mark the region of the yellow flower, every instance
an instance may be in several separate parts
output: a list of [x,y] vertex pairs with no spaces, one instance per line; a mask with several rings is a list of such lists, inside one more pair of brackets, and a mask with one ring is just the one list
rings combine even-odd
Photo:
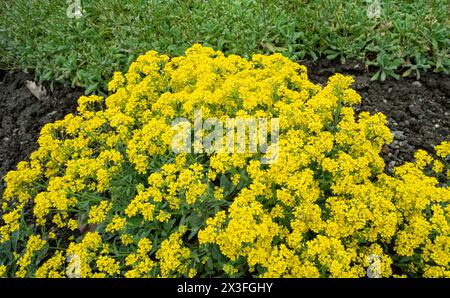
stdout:
[[159,261],[160,273],[161,277],[169,277],[173,274],[177,273],[183,275],[187,275],[189,276],[193,274],[193,271],[188,269],[188,264],[187,262],[190,256],[190,252],[189,248],[183,246],[181,237],[184,232],[180,231],[171,234],[169,238],[163,241],[160,248],[156,253],[156,257]]
[[234,275],[239,272],[238,271],[235,267],[229,264],[225,264],[223,267],[223,271],[228,275],[230,276]]
[[61,278],[65,277],[65,273],[63,269],[65,265],[65,261],[66,261],[62,253],[63,252],[57,252],[54,256],[49,259],[44,263],[36,270],[35,277],[40,278]]
[[[257,54],[248,59],[234,55],[225,56],[222,52],[196,44],[179,57],[170,57],[150,51],[139,57],[124,74],[116,72],[108,85],[110,96],[81,96],[78,101],[78,114],[44,125],[38,140],[39,147],[26,162],[22,162],[5,176],[6,187],[1,202],[0,246],[17,261],[1,261],[0,273],[20,277],[189,277],[211,275],[256,275],[260,277],[363,277],[369,272],[383,277],[398,276],[449,277],[450,191],[448,187],[450,143],[446,141],[435,147],[437,159],[421,149],[415,153],[415,162],[407,162],[387,174],[381,148],[393,140],[386,117],[381,113],[356,112],[354,108],[362,99],[351,87],[353,78],[339,74],[333,75],[324,87],[309,81],[306,68],[279,54],[268,56]],[[224,149],[224,144],[237,151],[238,146],[225,139],[215,141],[218,151],[175,153],[183,142],[172,142],[177,131],[172,125],[182,118],[194,123],[200,110],[203,118],[223,123],[224,133],[235,140],[238,120],[265,119],[269,127],[279,121],[279,141],[259,131],[257,152],[236,153]],[[10,243],[18,234],[26,245],[24,250],[12,252]],[[206,137],[211,131],[203,120],[201,127],[188,130]],[[90,229],[77,233],[78,223],[87,220]],[[43,237],[51,242],[48,248],[39,233],[51,231]],[[204,143],[195,142],[191,147],[204,150]],[[209,265],[219,259],[223,266],[214,265],[211,273]],[[264,163],[272,154],[277,157],[276,162]],[[434,177],[427,171],[430,164],[435,173]]]
[[42,240],[40,236],[38,235],[31,235],[26,245],[26,249],[25,254],[21,256],[17,262],[19,266],[19,268],[15,275],[18,277],[25,277],[27,273],[27,269],[28,265],[30,265],[32,261],[32,258],[36,252],[40,250],[45,246],[46,242],[46,241]]
[[106,226],[105,231],[108,232],[114,232],[122,230],[125,227],[126,223],[126,219],[121,217],[117,215],[115,215],[110,223]]
[[444,159],[449,155],[450,155],[450,141],[443,141],[442,143],[436,146],[435,147],[435,148],[437,155]]
[[97,259],[96,264],[97,266],[99,271],[104,273],[108,276],[114,276],[120,273],[119,267],[120,267],[119,263],[115,260],[109,257],[105,256],[101,256]]
[[106,220],[106,216],[108,212],[112,207],[112,202],[102,201],[99,205],[95,206],[92,207],[89,213],[88,223],[93,224],[98,224]]
[[4,265],[0,265],[0,278],[5,276],[6,274],[7,267]]
[[133,243],[134,242],[133,237],[133,236],[128,234],[124,234],[120,236],[120,238],[122,242],[125,246],[127,246]]
[[162,210],[161,210],[156,218],[157,218],[158,221],[163,222],[168,222],[170,220],[171,216],[171,214],[166,212]]

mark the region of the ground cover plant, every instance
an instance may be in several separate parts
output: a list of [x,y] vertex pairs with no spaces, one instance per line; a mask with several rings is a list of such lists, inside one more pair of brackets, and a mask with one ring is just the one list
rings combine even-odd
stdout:
[[[12,277],[169,277],[176,276],[199,277],[223,276],[298,277],[360,277],[364,276],[449,277],[449,170],[450,143],[445,141],[435,147],[434,157],[421,149],[416,152],[414,161],[397,167],[388,175],[379,151],[393,139],[383,114],[355,113],[354,106],[360,102],[360,96],[351,88],[352,78],[336,73],[323,88],[309,81],[306,68],[279,54],[267,56],[257,54],[248,59],[195,45],[182,56],[170,58],[155,51],[148,52],[132,63],[127,73],[116,72],[108,85],[111,95],[104,97],[94,95],[79,97],[77,114],[46,125],[39,136],[39,149],[6,176],[7,187],[2,198],[2,214],[0,228],[0,274]],[[261,154],[237,153],[174,153],[171,146],[174,134],[171,123],[180,116],[191,120],[198,109],[206,116],[220,119],[238,117],[278,118],[280,135],[278,161],[271,164],[261,164]]]
[[279,52],[294,60],[307,58],[315,60],[320,57],[343,60],[353,58],[362,61],[373,73],[373,79],[397,78],[401,75],[419,76],[425,69],[448,73],[450,65],[449,48],[448,0],[420,1],[381,1],[381,12],[379,17],[368,18],[367,10],[373,1],[320,0],[316,1],[300,0],[275,1],[271,0],[212,0],[208,1],[194,0],[142,0],[122,1],[116,0],[80,1],[83,9],[82,18],[70,18],[65,14],[73,1],[59,0],[16,0],[5,2],[0,14],[0,65],[4,68],[18,67],[33,71],[39,80],[57,81],[85,88],[86,93],[106,92],[106,82],[110,80],[114,71],[124,71],[135,58],[149,49],[175,56],[180,55],[194,43],[200,43],[222,51],[227,54],[238,54],[248,58],[255,53],[268,53]]

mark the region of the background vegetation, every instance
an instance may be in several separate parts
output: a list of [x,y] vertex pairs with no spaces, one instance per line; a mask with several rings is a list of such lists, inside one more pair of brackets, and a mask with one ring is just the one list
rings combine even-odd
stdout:
[[351,58],[362,60],[374,75],[373,79],[397,78],[401,75],[418,75],[425,70],[450,72],[449,44],[450,24],[448,18],[448,0],[392,1],[382,1],[381,18],[368,18],[367,11],[370,1],[322,0],[207,0],[82,0],[83,16],[79,19],[67,18],[66,11],[69,4],[64,0],[16,0],[4,1],[0,13],[0,69],[18,68],[34,71],[37,79],[56,81],[85,88],[87,93],[103,92],[114,70],[125,71],[130,63],[139,55],[151,49],[172,55],[180,55],[187,48],[195,43],[211,46],[228,54],[239,54],[246,57],[254,53],[280,52],[295,60],[325,58],[345,60]]

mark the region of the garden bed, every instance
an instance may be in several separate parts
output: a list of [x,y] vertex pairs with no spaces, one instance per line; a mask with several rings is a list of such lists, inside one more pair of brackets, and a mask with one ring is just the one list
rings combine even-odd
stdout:
[[304,63],[308,68],[308,73],[312,82],[325,84],[327,79],[336,72],[353,76],[355,80],[353,87],[362,97],[362,104],[358,107],[360,111],[381,112],[388,117],[388,125],[394,135],[394,141],[388,146],[383,151],[388,171],[406,161],[412,161],[414,152],[418,149],[424,149],[431,153],[434,147],[444,140],[450,140],[450,77],[442,73],[425,73],[420,80],[408,77],[397,80],[388,80],[384,82],[370,80],[370,75],[364,69],[364,65],[356,62],[343,64],[322,60],[317,63]]
[[26,80],[33,80],[33,75],[20,72],[0,72],[0,138],[1,142],[0,151],[0,177],[2,177],[2,182],[0,186],[0,194],[3,193],[4,186],[3,177],[9,170],[14,169],[19,161],[24,160],[38,147],[37,140],[40,130],[44,124],[63,118],[67,114],[75,111],[78,97],[84,93],[81,90],[66,88],[60,85],[56,86],[53,92],[49,92],[48,100],[40,101],[30,92],[26,85]]
[[[314,83],[324,84],[331,75],[337,72],[351,75],[356,79],[353,86],[362,97],[362,102],[358,110],[374,113],[380,111],[388,116],[390,128],[394,135],[394,141],[383,150],[388,172],[395,166],[412,160],[414,152],[418,149],[424,149],[431,152],[433,147],[441,142],[450,138],[450,77],[444,74],[426,73],[418,80],[411,78],[403,78],[399,80],[388,80],[384,82],[371,82],[369,73],[365,72],[363,64],[355,62],[344,64],[321,60],[315,63],[309,62],[304,63],[308,68],[309,77]],[[44,102],[39,100],[30,92],[26,85],[26,80],[33,80],[33,75],[20,72],[0,72],[0,117],[1,121],[0,134],[1,143],[0,150],[0,177],[4,176],[9,170],[14,169],[18,162],[27,158],[38,147],[36,142],[41,127],[46,123],[61,119],[67,114],[75,112],[77,98],[84,93],[79,89],[72,89],[57,84]],[[2,178],[0,193],[3,193],[4,183]]]
[[[50,81],[52,92],[45,94],[23,73],[4,73],[0,79],[5,89],[2,125],[13,134],[2,139],[18,141],[19,149],[8,148],[12,158],[24,159],[16,154],[30,155],[20,146],[33,148],[31,131],[46,122],[67,116],[42,128],[38,141],[40,147],[31,156],[30,162],[21,162],[4,177],[8,185],[3,194],[0,234],[0,276],[23,277],[251,277],[448,277],[448,190],[450,142],[444,141],[448,136],[448,78],[430,73],[420,79],[404,78],[399,81],[371,82],[370,71],[360,63],[348,60],[345,65],[322,61],[301,66],[280,55],[254,55],[250,61],[238,56],[224,57],[224,53],[196,44],[176,59],[151,50],[131,64],[126,74],[116,72],[108,84],[109,96],[79,96],[87,90],[68,90]],[[173,120],[195,118],[198,110],[218,119],[249,116],[272,120],[271,141],[277,135],[273,117],[280,118],[280,140],[266,152],[263,147],[257,154],[223,154],[220,150],[177,154],[190,144],[170,124]],[[376,257],[378,265],[369,263]],[[30,101],[21,99],[20,92]]]

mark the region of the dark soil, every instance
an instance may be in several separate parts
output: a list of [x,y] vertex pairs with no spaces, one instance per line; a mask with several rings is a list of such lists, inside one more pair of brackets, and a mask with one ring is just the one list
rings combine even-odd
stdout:
[[322,60],[315,63],[304,63],[308,68],[308,76],[314,83],[325,84],[328,78],[335,73],[340,73],[353,76],[355,80],[353,87],[362,97],[362,102],[356,109],[362,111],[368,111],[372,113],[383,112],[388,118],[388,125],[394,136],[394,141],[383,149],[383,157],[386,162],[388,173],[395,166],[402,164],[406,161],[412,161],[414,152],[421,148],[433,154],[433,147],[445,140],[450,140],[450,76],[440,73],[434,73],[430,72],[423,74],[419,81],[414,77],[408,77],[397,80],[391,79],[384,82],[376,81],[370,81],[371,75],[365,69],[363,64],[351,61],[344,65],[326,60]]
[[[387,165],[387,171],[391,171],[393,167],[413,159],[413,153],[418,149],[424,149],[431,152],[434,146],[445,140],[450,140],[450,76],[443,74],[427,73],[422,75],[420,81],[413,78],[403,78],[399,80],[388,80],[384,82],[370,82],[370,75],[361,63],[351,62],[344,65],[326,60],[321,60],[315,63],[309,62],[302,62],[308,67],[309,77],[314,83],[325,84],[328,78],[337,72],[352,75],[355,79],[354,87],[362,97],[362,104],[356,108],[361,111],[382,112],[388,116],[390,127],[394,135],[394,142],[383,149],[383,156]],[[42,101],[37,99],[29,90],[26,85],[27,80],[33,80],[33,75],[20,72],[0,72],[0,180],[0,197],[3,192],[4,185],[3,178],[8,171],[15,168],[18,162],[29,157],[30,153],[37,149],[37,139],[41,128],[46,123],[61,119],[67,114],[75,112],[77,98],[83,94],[82,90],[69,88],[58,85],[49,94],[48,99]]]
[[17,163],[28,158],[31,153],[38,148],[37,141],[40,131],[44,124],[61,119],[67,114],[75,111],[78,97],[83,94],[83,90],[66,88],[60,85],[55,86],[54,91],[50,92],[49,84],[44,84],[48,94],[48,99],[41,101],[36,98],[29,90],[26,85],[27,80],[33,81],[35,76],[21,72],[6,72],[0,71],[0,180],[0,197],[3,192],[4,186],[3,176],[10,170],[15,168]]

